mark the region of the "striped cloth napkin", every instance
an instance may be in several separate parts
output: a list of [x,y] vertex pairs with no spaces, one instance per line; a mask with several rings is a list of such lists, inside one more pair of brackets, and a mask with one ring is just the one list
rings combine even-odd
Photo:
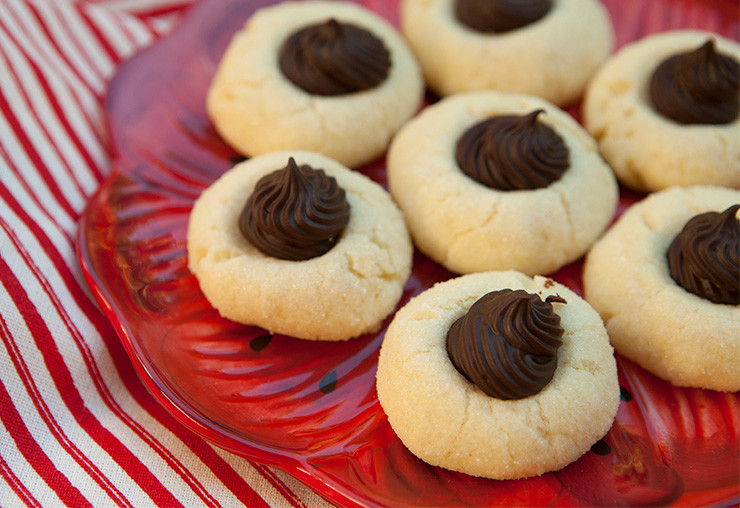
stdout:
[[322,506],[328,504],[310,489],[284,473],[216,449],[181,426],[158,405],[138,379],[119,340],[88,292],[75,255],[76,222],[90,196],[109,171],[109,144],[104,127],[102,101],[109,81],[121,61],[169,32],[193,0],[0,0],[0,505],[5,506],[247,506]]

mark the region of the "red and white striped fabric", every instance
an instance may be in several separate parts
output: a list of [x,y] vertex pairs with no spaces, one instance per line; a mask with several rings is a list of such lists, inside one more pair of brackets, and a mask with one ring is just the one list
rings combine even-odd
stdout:
[[121,61],[168,32],[178,21],[192,0],[0,0],[0,506],[152,506],[319,506],[327,504],[312,491],[286,474],[215,449],[179,425],[155,402],[138,379],[117,337],[88,292],[75,257],[74,240],[78,216],[109,169],[108,143],[103,126],[102,101],[108,82]]

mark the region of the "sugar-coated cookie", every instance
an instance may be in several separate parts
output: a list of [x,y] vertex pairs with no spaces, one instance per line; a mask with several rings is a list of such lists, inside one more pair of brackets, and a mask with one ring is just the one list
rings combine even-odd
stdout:
[[[412,453],[429,464],[477,476],[496,479],[518,479],[560,469],[580,457],[611,428],[620,401],[614,353],[599,315],[584,301],[566,287],[542,276],[531,278],[514,271],[471,274],[441,282],[412,299],[396,313],[381,346],[377,374],[377,396],[393,430]],[[528,381],[542,376],[550,380],[535,393],[521,398],[511,397],[511,388],[527,387]],[[452,360],[450,341],[461,332],[470,333],[455,365]],[[496,376],[457,369],[457,364],[483,364],[495,372]],[[481,388],[477,378],[489,379],[506,372],[499,385]],[[494,353],[499,360],[488,363],[485,355]],[[483,305],[483,313],[471,315],[476,307]],[[556,349],[554,364],[547,358]],[[488,395],[501,391],[503,396]],[[517,333],[500,333],[515,329]]]
[[402,0],[400,4],[401,29],[418,58],[429,87],[441,96],[467,91],[489,89],[537,95],[561,106],[575,102],[581,95],[588,80],[614,47],[614,33],[609,16],[603,5],[598,0],[544,0],[521,2],[494,0]]
[[603,317],[612,343],[618,352],[674,385],[726,391],[740,391],[740,273],[738,267],[740,220],[733,205],[740,205],[740,192],[720,187],[695,186],[691,187],[675,187],[654,193],[629,208],[587,255],[583,275],[584,296]]
[[571,116],[544,100],[537,97],[488,91],[457,94],[428,107],[403,127],[391,143],[387,158],[389,190],[402,210],[416,245],[426,255],[456,273],[514,269],[531,275],[551,273],[582,256],[611,221],[618,201],[618,189],[613,173],[600,156],[595,142]]
[[258,10],[232,39],[218,67],[207,95],[207,111],[220,135],[239,152],[251,156],[277,150],[296,149],[318,151],[352,168],[371,162],[383,154],[391,137],[401,125],[417,111],[423,98],[424,84],[419,67],[411,51],[395,28],[379,16],[353,3],[312,0],[303,2],[285,2]]
[[740,188],[740,119],[738,115],[740,43],[712,33],[694,30],[679,30],[655,34],[625,46],[605,63],[588,86],[583,105],[583,120],[586,128],[599,142],[600,150],[624,185],[642,191],[656,191],[675,185],[713,185]]
[[[241,323],[260,326],[270,331],[306,339],[345,340],[376,329],[397,305],[410,272],[413,248],[400,211],[383,188],[366,177],[321,154],[302,151],[267,153],[240,163],[207,188],[197,200],[191,213],[187,236],[188,264],[207,300],[225,317]],[[314,236],[326,233],[320,242]]]

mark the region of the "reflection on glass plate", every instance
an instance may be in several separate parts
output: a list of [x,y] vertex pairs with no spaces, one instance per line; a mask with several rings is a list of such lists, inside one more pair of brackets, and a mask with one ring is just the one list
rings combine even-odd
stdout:
[[[653,505],[733,504],[739,502],[739,395],[674,387],[619,357],[622,402],[613,429],[582,458],[561,471],[526,480],[502,482],[475,478],[426,465],[408,452],[393,433],[377,401],[374,379],[382,331],[344,343],[312,343],[225,321],[208,304],[186,266],[186,232],[189,210],[201,191],[234,163],[237,155],[219,139],[205,115],[204,99],[208,83],[230,38],[256,8],[276,2],[267,0],[204,0],[194,6],[182,25],[171,35],[123,65],[112,84],[107,103],[108,122],[115,152],[113,172],[90,202],[81,220],[78,241],[80,263],[93,292],[118,332],[141,377],[162,404],[184,425],[216,444],[245,457],[282,468],[337,503],[353,505]],[[604,0],[613,17],[619,45],[656,30],[699,26],[738,39],[738,3],[719,0]],[[451,274],[418,253],[401,303]],[[397,24],[397,0],[364,0],[365,5]],[[572,264],[553,276],[580,292],[580,263]],[[383,160],[362,170],[377,182],[386,183]],[[622,192],[622,210],[642,196]]]

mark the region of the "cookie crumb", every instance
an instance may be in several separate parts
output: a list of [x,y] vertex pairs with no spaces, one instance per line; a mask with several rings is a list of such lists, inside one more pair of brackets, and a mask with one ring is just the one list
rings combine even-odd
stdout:
[[[545,301],[549,303],[558,303],[567,304],[567,302],[564,298],[559,295],[555,294],[556,295],[550,295],[546,297]],[[548,279],[548,282],[552,282],[551,279]]]

